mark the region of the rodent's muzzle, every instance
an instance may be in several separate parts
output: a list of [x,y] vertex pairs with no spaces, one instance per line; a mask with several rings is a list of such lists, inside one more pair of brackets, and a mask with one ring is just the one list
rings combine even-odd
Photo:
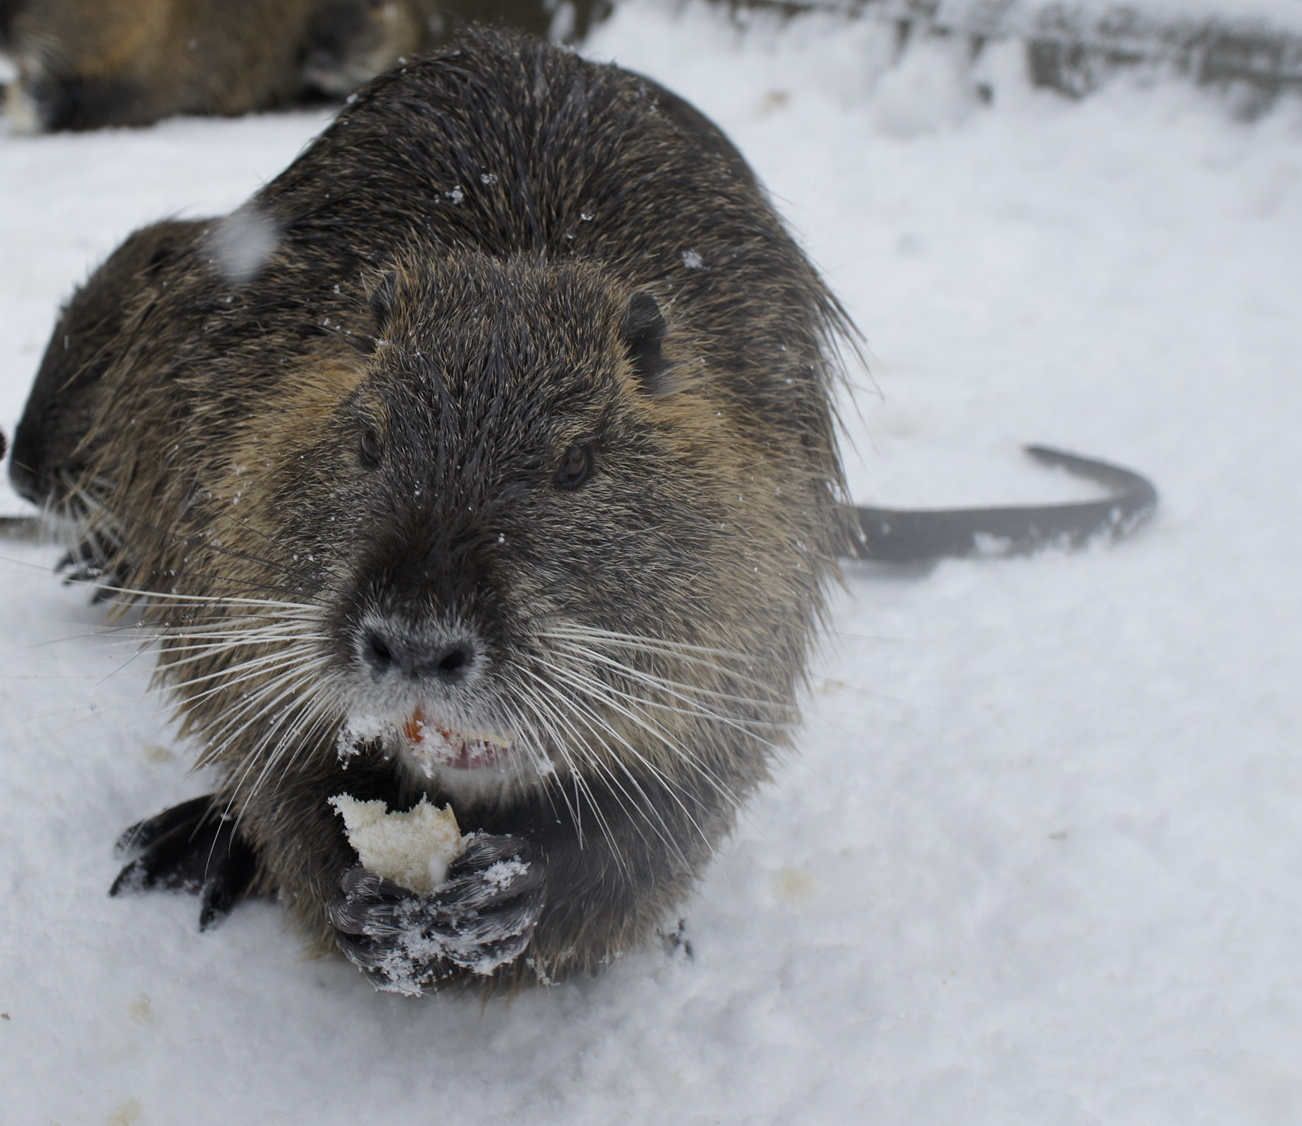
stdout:
[[469,696],[487,671],[499,630],[504,593],[495,582],[491,548],[477,530],[462,522],[427,513],[403,526],[392,526],[377,539],[360,568],[341,620],[344,646],[363,681],[386,698],[420,697],[450,701]]

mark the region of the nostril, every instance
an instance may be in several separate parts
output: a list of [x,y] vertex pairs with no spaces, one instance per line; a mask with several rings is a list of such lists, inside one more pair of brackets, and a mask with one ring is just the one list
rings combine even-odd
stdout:
[[473,658],[473,653],[468,645],[459,644],[450,647],[446,650],[437,663],[436,670],[441,679],[451,682],[459,680],[463,678]]
[[389,644],[383,636],[374,630],[368,632],[364,640],[363,649],[363,656],[367,663],[377,672],[387,671],[394,663],[394,654]]

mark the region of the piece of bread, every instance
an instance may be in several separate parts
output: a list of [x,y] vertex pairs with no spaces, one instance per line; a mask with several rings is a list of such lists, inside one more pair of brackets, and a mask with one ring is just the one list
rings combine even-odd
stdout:
[[347,837],[365,869],[415,892],[428,893],[445,881],[448,866],[462,850],[462,837],[452,806],[440,808],[424,798],[408,812],[390,812],[383,800],[362,801],[345,794],[338,794],[328,800],[343,819]]

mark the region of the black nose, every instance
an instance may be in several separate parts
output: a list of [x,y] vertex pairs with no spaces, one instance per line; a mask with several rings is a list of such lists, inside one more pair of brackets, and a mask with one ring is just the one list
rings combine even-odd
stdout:
[[361,652],[363,660],[377,678],[398,675],[413,679],[430,679],[450,687],[463,683],[475,671],[480,654],[479,645],[473,637],[463,636],[452,639],[443,638],[436,641],[423,641],[390,626],[371,626],[366,629],[362,637]]

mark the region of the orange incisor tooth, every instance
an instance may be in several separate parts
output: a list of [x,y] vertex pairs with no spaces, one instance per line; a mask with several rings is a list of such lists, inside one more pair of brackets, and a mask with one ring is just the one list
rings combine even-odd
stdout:
[[404,724],[403,730],[408,739],[413,743],[420,743],[423,737],[425,728],[425,722],[422,710],[417,707]]

